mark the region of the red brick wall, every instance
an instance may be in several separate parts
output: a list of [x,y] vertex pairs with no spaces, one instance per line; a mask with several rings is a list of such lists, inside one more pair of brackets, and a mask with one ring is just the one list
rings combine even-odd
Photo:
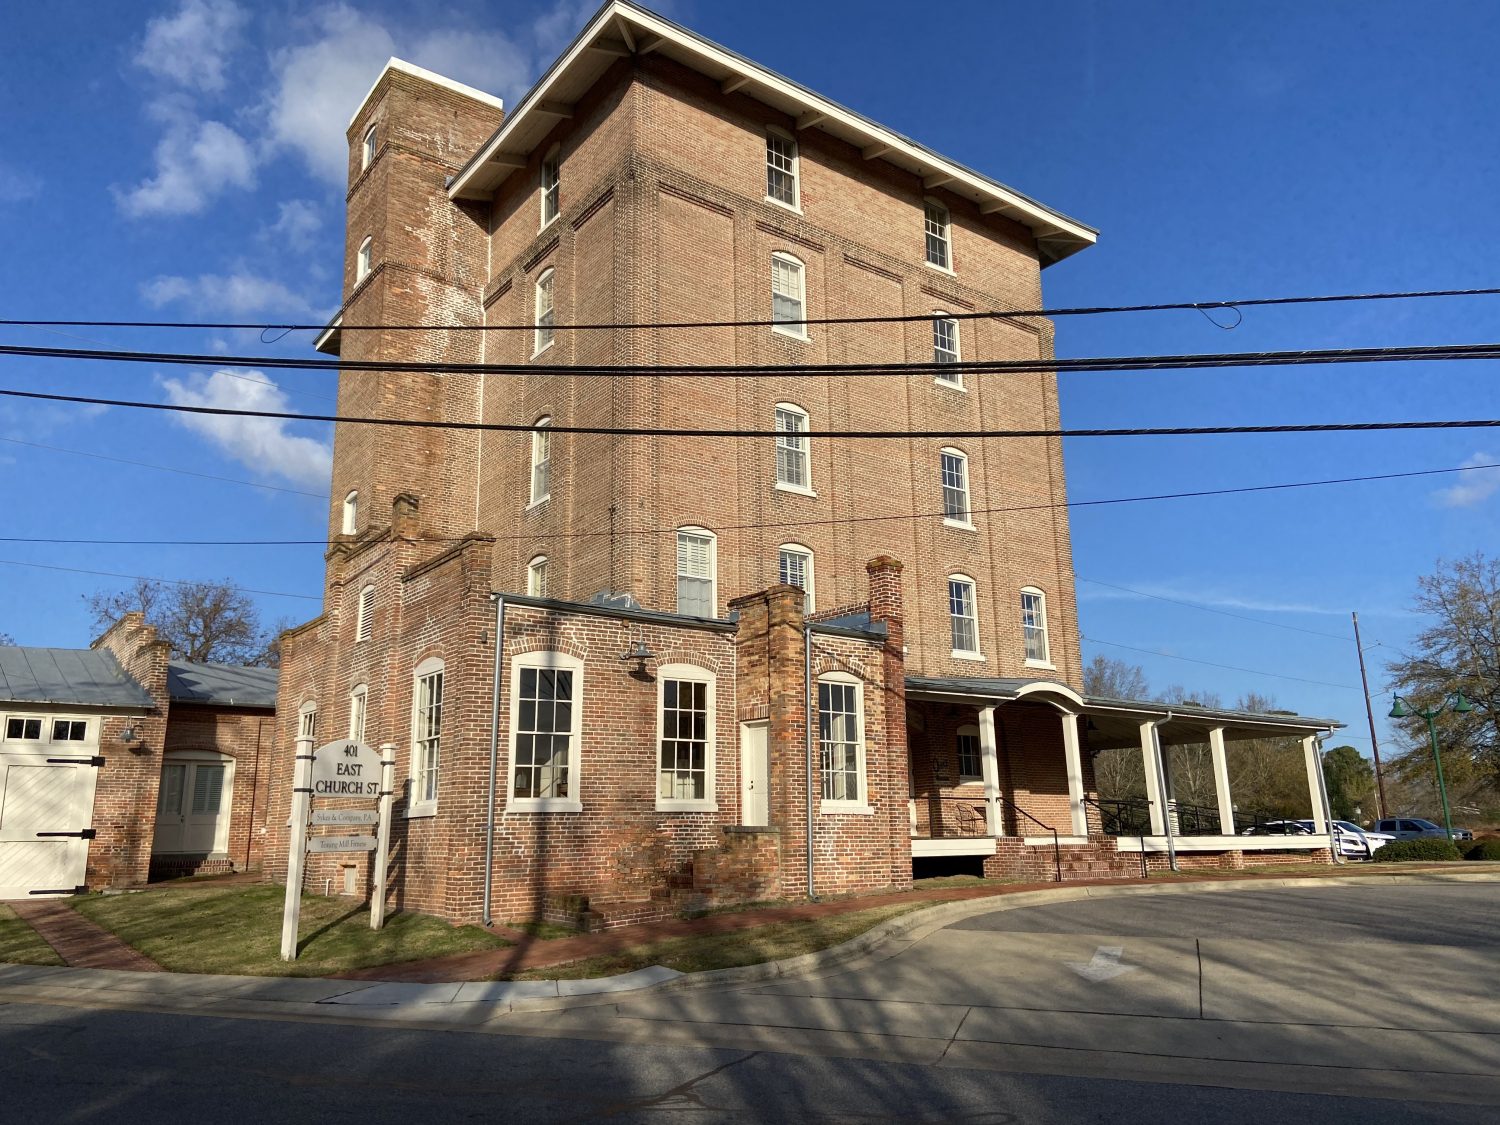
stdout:
[[[240,871],[257,869],[261,864],[267,831],[266,808],[269,789],[270,759],[275,730],[275,716],[273,711],[232,709],[182,703],[172,704],[164,751],[211,751],[234,759],[233,785],[224,795],[230,806],[227,867]],[[179,866],[172,874],[194,874],[195,870],[182,870]],[[157,860],[152,869],[165,869],[167,865]]]

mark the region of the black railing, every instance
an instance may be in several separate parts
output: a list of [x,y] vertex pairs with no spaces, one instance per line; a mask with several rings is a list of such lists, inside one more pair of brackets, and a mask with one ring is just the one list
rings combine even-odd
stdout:
[[1102,830],[1105,834],[1118,837],[1122,835],[1135,835],[1140,839],[1141,878],[1149,879],[1149,871],[1144,840],[1150,829],[1150,801],[1143,799],[1097,800],[1084,795],[1083,801],[1099,810]]
[[1012,802],[997,796],[995,800],[1044,830],[1051,833],[1053,839],[1054,855],[1055,881],[1062,882],[1060,854],[1060,845],[1057,830],[1052,826],[1046,824]]

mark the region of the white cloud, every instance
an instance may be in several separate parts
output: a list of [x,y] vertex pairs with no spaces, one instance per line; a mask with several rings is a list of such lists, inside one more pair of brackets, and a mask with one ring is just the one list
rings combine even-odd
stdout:
[[157,76],[185,87],[208,92],[220,92],[225,87],[225,68],[228,57],[237,46],[241,31],[248,18],[246,12],[230,0],[184,0],[176,13],[151,19],[135,62]]
[[261,231],[263,237],[279,241],[293,249],[304,250],[311,244],[313,237],[323,226],[323,221],[317,205],[308,200],[289,200],[278,204],[278,219]]
[[[189,414],[176,414],[177,423],[218,445],[226,454],[251,469],[302,484],[326,488],[331,470],[331,448],[320,440],[290,432],[289,420]],[[168,401],[174,405],[281,412],[289,410],[285,393],[259,370],[219,369],[206,379],[198,375],[185,380],[168,378],[161,381]]]
[[[1434,495],[1439,505],[1447,507],[1470,507],[1481,503],[1500,490],[1500,468],[1486,471],[1475,471],[1462,474],[1459,483],[1449,488],[1437,491]],[[1464,468],[1477,468],[1500,464],[1494,457],[1479,451],[1462,463]]]
[[315,311],[309,301],[276,280],[245,272],[227,274],[205,274],[192,278],[173,275],[163,275],[143,284],[140,291],[143,299],[155,308],[178,302],[223,315],[240,316],[269,313],[311,313]]
[[1310,604],[1263,599],[1238,595],[1199,591],[1173,585],[1149,584],[1128,589],[1079,576],[1078,595],[1080,599],[1096,601],[1139,600],[1164,600],[1247,612],[1304,614],[1344,616],[1347,610]]
[[156,174],[128,191],[115,190],[118,204],[128,216],[196,214],[222,192],[231,188],[249,189],[255,185],[255,157],[249,144],[237,132],[218,121],[202,120],[182,105],[163,100],[152,107],[152,115],[166,122],[166,130],[155,151]]

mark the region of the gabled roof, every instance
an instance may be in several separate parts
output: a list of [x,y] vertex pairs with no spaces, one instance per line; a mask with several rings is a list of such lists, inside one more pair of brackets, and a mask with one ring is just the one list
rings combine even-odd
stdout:
[[128,675],[112,654],[105,650],[42,648],[0,645],[0,704],[59,704],[81,706],[151,708],[155,703],[144,688]]
[[1095,243],[1098,231],[1001,183],[948,158],[726,48],[626,0],[608,0],[559,59],[515,107],[500,128],[449,184],[450,198],[487,199],[517,169],[525,166],[529,154],[619,57],[658,52],[718,82],[723,91],[755,98],[794,119],[798,130],[817,128],[858,148],[867,159],[881,159],[922,178],[924,189],[942,189],[975,201],[983,214],[1002,213],[1032,230],[1045,263],[1057,261]]
[[168,687],[171,701],[255,708],[275,708],[279,675],[277,670],[269,668],[171,661],[168,670]]

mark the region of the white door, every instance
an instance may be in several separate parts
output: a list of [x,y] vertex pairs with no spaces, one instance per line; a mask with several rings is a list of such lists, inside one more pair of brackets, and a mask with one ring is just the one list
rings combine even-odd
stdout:
[[768,722],[742,723],[740,728],[741,760],[741,797],[742,825],[752,827],[768,826],[769,822],[769,761]]
[[156,854],[189,854],[205,856],[224,853],[227,849],[227,838],[229,803],[227,790],[228,766],[225,761],[167,761],[163,767],[152,852]]
[[51,894],[70,894],[84,884],[96,773],[90,758],[48,761],[39,755],[0,756],[0,899],[32,897]]

